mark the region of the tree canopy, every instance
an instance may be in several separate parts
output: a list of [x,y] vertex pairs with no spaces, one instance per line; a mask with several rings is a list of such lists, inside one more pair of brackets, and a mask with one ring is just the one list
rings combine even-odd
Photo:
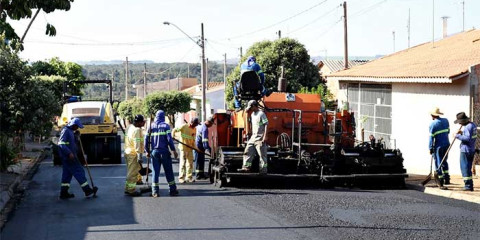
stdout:
[[[297,93],[302,87],[306,87],[310,88],[318,85],[320,78],[317,67],[310,61],[310,57],[304,45],[293,39],[287,38],[283,38],[275,41],[266,41],[258,42],[251,46],[247,51],[241,62],[245,61],[248,56],[255,56],[258,64],[261,66],[265,76],[265,87],[276,89],[281,73],[281,67],[284,66],[284,76],[287,80],[287,92]],[[233,84],[240,79],[240,66],[237,66],[231,74],[227,78],[227,88],[225,91],[227,95],[227,99],[230,99],[229,106],[233,108]]]
[[127,119],[128,121],[133,122],[135,116],[139,114],[145,115],[144,112],[144,107],[143,100],[136,98],[132,98],[134,99],[128,99],[130,100],[120,102],[119,106],[117,111],[119,114],[123,119]]
[[154,116],[158,110],[163,110],[168,117],[171,124],[174,125],[174,115],[177,113],[184,113],[190,111],[190,105],[192,98],[187,92],[170,91],[164,92],[158,92],[151,94],[147,95],[144,101],[144,111],[148,116]]
[[[18,34],[7,21],[7,17],[13,20],[32,19],[31,22],[35,19],[36,15],[41,11],[48,13],[54,12],[56,10],[63,10],[67,11],[70,10],[71,4],[75,0],[17,0],[13,1],[9,0],[0,0],[0,36],[6,40],[8,45],[14,49],[23,49],[22,42],[28,30],[28,27],[21,38]],[[47,22],[45,34],[51,36],[56,36],[56,28],[51,24]],[[36,9],[35,13],[32,17],[32,9]]]

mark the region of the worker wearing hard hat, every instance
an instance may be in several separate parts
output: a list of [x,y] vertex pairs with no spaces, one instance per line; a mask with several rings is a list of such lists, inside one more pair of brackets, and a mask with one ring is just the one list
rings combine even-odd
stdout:
[[[193,152],[192,148],[179,144],[180,155],[179,162],[179,183],[192,182],[194,181],[192,176],[193,168]],[[194,147],[195,141],[196,128],[199,124],[198,118],[192,118],[189,124],[185,124],[180,127],[173,130],[172,135],[175,136],[175,133],[179,132],[181,134],[180,141],[184,144],[189,146]]]
[[78,150],[74,134],[74,131],[78,130],[78,128],[84,128],[84,127],[79,118],[73,118],[62,130],[59,139],[58,143],[59,147],[59,153],[62,163],[62,167],[63,169],[61,183],[60,199],[66,199],[73,198],[74,194],[69,193],[70,183],[73,176],[76,179],[82,188],[86,197],[97,194],[96,193],[99,188],[95,187],[91,188],[85,176],[85,173],[81,164],[78,159],[77,154],[77,150]]
[[[444,184],[450,184],[449,166],[447,160],[448,159],[447,150],[450,144],[448,137],[449,132],[450,134],[449,124],[448,120],[439,116],[443,114],[437,106],[430,113],[433,120],[429,128],[430,135],[429,138],[429,144],[430,154],[434,156],[435,161],[435,165],[437,170],[437,175],[439,180],[437,184],[440,188],[445,189]],[[442,164],[442,158],[446,158],[445,159]]]
[[[267,173],[267,148],[266,141],[268,140],[267,135],[267,130],[268,120],[264,112],[260,110],[257,101],[253,100],[250,100],[247,105],[246,111],[251,115],[251,131],[252,135],[248,141],[244,151],[244,159],[242,168],[238,171],[246,172],[250,171],[252,166],[252,162],[257,152],[260,159],[260,173],[265,174]],[[247,127],[247,136],[250,132],[249,127]]]
[[170,126],[165,121],[165,114],[163,110],[158,110],[154,121],[151,125],[149,134],[146,135],[145,140],[145,149],[148,157],[152,156],[153,173],[152,190],[152,197],[159,197],[159,184],[160,168],[162,164],[166,179],[169,186],[169,192],[170,196],[177,196],[178,194],[173,171],[170,149],[173,153],[175,158],[178,157],[171,134]]
[[127,167],[127,173],[125,187],[125,194],[132,196],[140,196],[141,192],[136,190],[136,186],[138,181],[139,172],[141,169],[141,164],[143,163],[144,143],[142,128],[145,124],[144,116],[140,115],[136,115],[134,119],[133,126],[131,125],[127,130],[125,138],[125,159]]

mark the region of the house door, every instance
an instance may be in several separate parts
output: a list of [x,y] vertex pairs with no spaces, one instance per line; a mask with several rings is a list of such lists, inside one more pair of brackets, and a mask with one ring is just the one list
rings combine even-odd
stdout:
[[365,138],[366,141],[370,135],[373,135],[377,140],[382,139],[385,141],[386,147],[393,147],[392,144],[391,134],[392,130],[392,122],[391,115],[392,111],[391,94],[391,85],[355,83],[350,83],[348,86],[347,93],[350,109],[350,111],[355,112],[356,117],[357,135],[357,139],[361,140],[361,129],[364,128]]

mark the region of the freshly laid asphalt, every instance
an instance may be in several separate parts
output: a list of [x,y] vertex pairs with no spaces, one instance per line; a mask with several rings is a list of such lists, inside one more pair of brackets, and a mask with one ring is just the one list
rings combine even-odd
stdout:
[[72,239],[243,239],[436,239],[480,239],[480,205],[473,203],[425,194],[414,190],[369,190],[337,188],[333,189],[306,188],[302,189],[270,189],[237,187],[217,188],[205,181],[200,181],[193,184],[179,186],[181,196],[169,197],[166,183],[162,173],[160,198],[151,198],[146,193],[143,197],[132,198],[124,195],[125,165],[91,166],[94,182],[100,189],[96,198],[85,199],[77,182],[72,181],[72,192],[77,196],[69,200],[61,200],[57,198],[62,168],[52,166],[51,159],[46,159],[41,164],[38,171],[29,184],[24,198],[0,234],[0,239]]

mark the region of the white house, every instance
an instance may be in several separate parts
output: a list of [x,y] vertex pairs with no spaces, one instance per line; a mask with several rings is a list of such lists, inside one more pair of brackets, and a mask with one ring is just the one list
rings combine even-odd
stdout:
[[[453,123],[457,113],[463,111],[478,125],[480,114],[479,110],[480,48],[480,30],[471,30],[433,42],[425,43],[352,68],[334,73],[328,76],[329,80],[339,81],[339,106],[347,107],[356,114],[357,130],[357,138],[360,139],[360,129],[364,127],[366,138],[371,134],[378,138],[383,138],[388,146],[399,148],[403,153],[405,167],[409,173],[417,173],[428,174],[430,165],[430,158],[428,146],[429,132],[429,125],[432,120],[429,112],[435,107],[439,107],[450,123],[450,140],[454,140],[452,134],[458,130],[460,126]],[[448,160],[451,174],[460,174],[459,159],[459,144],[457,140],[450,152]]]

